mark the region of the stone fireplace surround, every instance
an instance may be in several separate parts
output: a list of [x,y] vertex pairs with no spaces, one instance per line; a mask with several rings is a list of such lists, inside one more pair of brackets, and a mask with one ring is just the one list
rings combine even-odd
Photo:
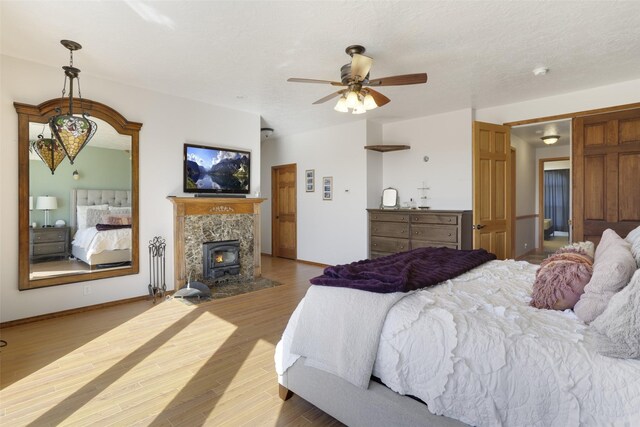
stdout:
[[179,289],[185,285],[190,276],[192,281],[203,280],[202,256],[203,252],[202,246],[204,242],[224,240],[240,240],[240,258],[241,266],[238,280],[251,280],[261,276],[260,245],[260,204],[266,199],[260,198],[175,197],[168,197],[174,207],[174,290]]

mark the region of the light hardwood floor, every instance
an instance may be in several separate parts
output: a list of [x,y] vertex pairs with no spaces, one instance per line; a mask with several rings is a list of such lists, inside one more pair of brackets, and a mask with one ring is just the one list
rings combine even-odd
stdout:
[[322,268],[277,258],[262,257],[263,276],[285,284],[251,293],[191,306],[176,300],[164,301],[154,306],[150,301],[135,302],[7,328],[1,331],[1,338],[9,344],[0,350],[0,426],[107,425],[199,426],[203,425],[258,426],[341,425],[338,421],[296,396],[286,402],[280,401],[273,359],[274,350],[291,313],[308,288],[308,280],[321,273]]

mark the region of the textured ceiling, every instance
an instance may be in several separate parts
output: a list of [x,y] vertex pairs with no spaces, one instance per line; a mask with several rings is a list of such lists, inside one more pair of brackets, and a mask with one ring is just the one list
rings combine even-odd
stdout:
[[540,123],[515,127],[511,130],[512,135],[516,135],[533,147],[538,148],[547,147],[541,138],[544,136],[553,135],[560,136],[560,139],[554,144],[555,146],[570,145],[571,137],[571,119],[559,121]]
[[[315,106],[310,103],[336,90],[330,86],[285,82],[289,76],[338,80],[340,66],[350,61],[343,49],[350,44],[363,44],[374,59],[371,78],[427,71],[430,79],[426,85],[379,88],[392,102],[365,115],[369,120],[388,122],[464,108],[483,108],[640,78],[640,2],[566,1],[383,2],[329,1],[178,1],[156,2],[133,0],[125,1],[44,2],[1,1],[2,54],[60,67],[68,62],[68,53],[59,43],[60,38],[75,40],[85,47],[75,55],[75,65],[82,69],[84,96],[91,98],[88,81],[93,76],[262,115],[263,126],[274,127],[276,136],[362,119],[362,117],[332,111],[334,101]],[[545,77],[534,77],[531,71],[542,64],[552,70]]]

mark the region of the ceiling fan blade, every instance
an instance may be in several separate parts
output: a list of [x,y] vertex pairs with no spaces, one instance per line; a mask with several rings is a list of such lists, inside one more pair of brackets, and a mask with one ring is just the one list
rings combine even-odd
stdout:
[[368,93],[373,97],[375,102],[378,107],[380,107],[390,102],[390,99],[381,93],[369,88],[370,89],[367,89]]
[[387,86],[404,85],[421,84],[427,82],[427,73],[418,73],[416,74],[412,74],[393,76],[370,80],[365,86]]
[[340,90],[324,97],[312,103],[315,105],[316,104],[320,104],[330,100],[344,93],[346,91],[344,90]]
[[339,82],[324,80],[315,79],[297,78],[290,78],[286,80],[289,82],[307,83],[311,83],[330,84],[336,86],[345,86],[343,83]]
[[362,81],[366,78],[372,65],[373,59],[367,56],[355,53],[354,53],[352,57],[351,68],[351,76],[353,80]]

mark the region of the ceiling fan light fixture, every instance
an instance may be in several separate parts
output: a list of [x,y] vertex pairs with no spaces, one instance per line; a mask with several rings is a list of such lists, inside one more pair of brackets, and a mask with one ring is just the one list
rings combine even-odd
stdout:
[[358,106],[359,100],[358,93],[355,91],[349,91],[349,92],[346,99],[346,107],[351,108],[355,108]]
[[334,108],[334,110],[340,112],[345,112],[343,113],[349,112],[349,110],[346,104],[346,100],[345,98],[341,96],[336,104]]
[[556,135],[549,135],[547,136],[541,137],[542,140],[545,144],[550,145],[555,144],[560,138],[560,136]]
[[365,108],[363,104],[359,104],[361,105],[355,106],[357,107],[352,110],[352,114],[361,114],[366,113],[367,110]]
[[367,93],[363,100],[364,108],[367,110],[371,110],[377,108],[378,106],[375,101],[373,97],[370,93]]

